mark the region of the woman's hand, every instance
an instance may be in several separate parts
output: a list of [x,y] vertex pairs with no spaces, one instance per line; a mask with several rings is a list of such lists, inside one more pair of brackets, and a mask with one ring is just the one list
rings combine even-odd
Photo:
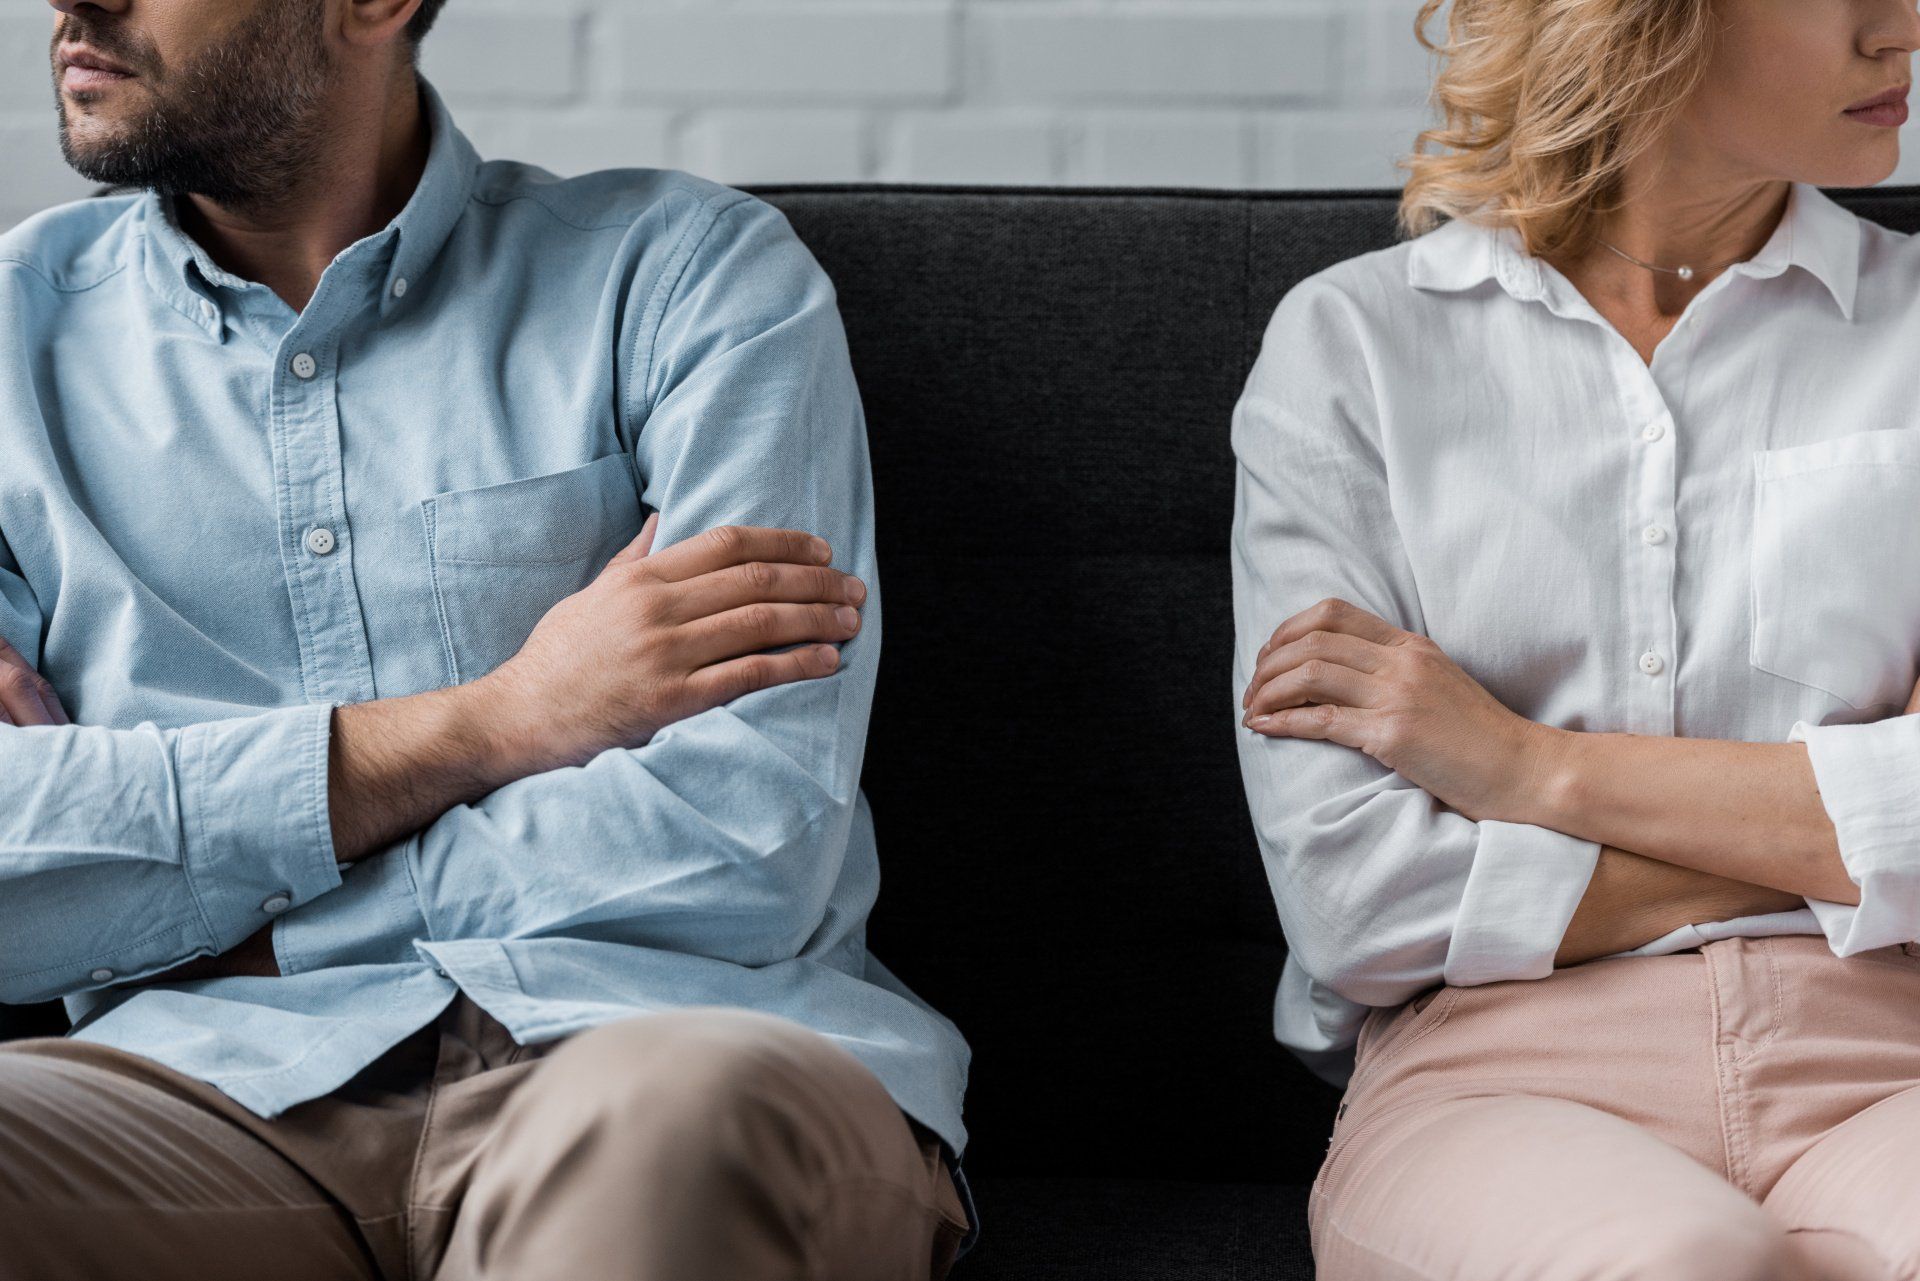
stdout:
[[1267,736],[1325,739],[1362,750],[1471,819],[1499,819],[1539,776],[1553,731],[1510,711],[1461,669],[1430,638],[1398,628],[1365,609],[1339,598],[1327,598],[1285,620],[1261,649],[1252,681],[1243,695],[1244,725]]

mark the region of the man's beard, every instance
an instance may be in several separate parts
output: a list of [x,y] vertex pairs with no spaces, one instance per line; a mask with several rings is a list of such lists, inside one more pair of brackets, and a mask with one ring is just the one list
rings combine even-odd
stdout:
[[325,7],[311,0],[264,0],[260,8],[222,41],[182,68],[157,76],[146,50],[128,50],[119,27],[91,18],[89,8],[66,16],[55,39],[82,42],[128,63],[143,78],[150,100],[146,109],[106,139],[75,143],[64,95],[56,89],[62,150],[67,162],[87,179],[116,186],[147,187],[169,196],[192,193],[231,209],[269,208],[286,197],[311,170],[324,133],[323,107],[330,69],[322,26]]

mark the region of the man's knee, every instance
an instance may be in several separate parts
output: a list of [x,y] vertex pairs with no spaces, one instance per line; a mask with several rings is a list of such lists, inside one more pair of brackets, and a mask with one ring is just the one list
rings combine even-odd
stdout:
[[620,1019],[572,1036],[550,1055],[542,1071],[626,1084],[658,1076],[658,1085],[677,1083],[738,1088],[749,1087],[764,1074],[786,1071],[834,1072],[859,1062],[818,1033],[796,1022],[774,1015],[735,1007],[701,1006]]
[[591,1111],[596,1125],[649,1130],[668,1138],[676,1133],[705,1146],[724,1136],[745,1136],[757,1126],[832,1132],[831,1113],[848,1107],[893,1105],[877,1079],[850,1054],[816,1032],[790,1020],[759,1012],[727,1007],[695,1007],[619,1020],[575,1035],[548,1056],[537,1074],[539,1094],[561,1098],[568,1112]]

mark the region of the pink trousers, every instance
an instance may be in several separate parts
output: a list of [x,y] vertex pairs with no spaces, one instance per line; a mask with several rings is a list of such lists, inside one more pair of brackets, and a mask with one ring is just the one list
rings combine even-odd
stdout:
[[1722,939],[1683,953],[1597,960],[1535,980],[1432,989],[1399,1008],[1373,1010],[1360,1032],[1356,1067],[1310,1198],[1310,1229],[1320,1281],[1594,1281],[1627,1278],[1729,1281],[1911,1281],[1920,1276],[1920,942],[1835,958],[1822,935]]

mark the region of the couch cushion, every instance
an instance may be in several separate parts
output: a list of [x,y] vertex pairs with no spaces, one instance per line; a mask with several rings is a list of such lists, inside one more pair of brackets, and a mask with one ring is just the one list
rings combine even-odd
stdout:
[[1142,1180],[1010,1178],[973,1180],[984,1232],[954,1275],[967,1281],[1300,1281],[1312,1281],[1314,1273],[1306,1221],[1306,1185],[1211,1184]]

